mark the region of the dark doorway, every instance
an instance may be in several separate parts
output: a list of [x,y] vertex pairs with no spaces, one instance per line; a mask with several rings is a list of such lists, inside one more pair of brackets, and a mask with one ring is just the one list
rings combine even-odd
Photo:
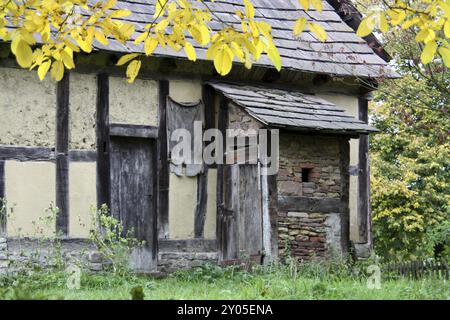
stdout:
[[225,165],[223,172],[223,202],[219,209],[219,228],[220,232],[219,237],[219,258],[223,264],[239,263],[241,261],[249,259],[255,262],[261,262],[262,258],[263,245],[261,187],[258,166],[257,164],[237,164],[233,165]]
[[148,272],[156,269],[157,257],[156,222],[156,162],[155,139],[131,137],[121,137],[113,136],[111,139],[111,213],[123,223],[125,231],[133,230],[134,237],[141,241],[146,241],[142,247],[133,251],[131,264],[134,271],[139,272]]

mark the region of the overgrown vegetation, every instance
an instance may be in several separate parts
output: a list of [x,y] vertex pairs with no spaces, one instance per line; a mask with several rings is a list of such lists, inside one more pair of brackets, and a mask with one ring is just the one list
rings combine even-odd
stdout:
[[145,243],[133,237],[134,230],[131,229],[126,231],[122,223],[110,214],[109,209],[106,205],[102,205],[98,210],[94,210],[93,219],[93,226],[95,227],[90,230],[90,239],[104,259],[106,261],[110,264],[113,273],[120,274],[128,272],[130,267],[129,258],[133,250],[143,245]]
[[450,102],[450,72],[438,63],[431,63],[425,66],[420,63],[421,46],[415,42],[414,33],[406,31],[396,31],[386,35],[387,50],[393,55],[396,66],[403,78],[384,82],[377,92],[372,107],[372,124],[382,131],[371,137],[372,206],[374,225],[374,241],[376,252],[387,261],[407,259],[423,259],[433,257],[440,257],[450,261],[450,142],[449,138],[450,126],[449,106]]
[[284,265],[258,266],[249,271],[242,270],[236,267],[221,268],[209,265],[189,271],[182,271],[162,279],[146,276],[142,277],[128,273],[119,276],[111,273],[95,274],[82,273],[80,290],[71,290],[66,287],[68,275],[63,272],[39,272],[26,277],[18,275],[0,279],[0,299],[151,299],[450,299],[449,285],[447,281],[428,278],[416,281],[392,277],[382,272],[381,289],[367,289],[367,263],[353,265],[340,261],[330,262],[314,262],[296,265],[294,276],[292,266]]

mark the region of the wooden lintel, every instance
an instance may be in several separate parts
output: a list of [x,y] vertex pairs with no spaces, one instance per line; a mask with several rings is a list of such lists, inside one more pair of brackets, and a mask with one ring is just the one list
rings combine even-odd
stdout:
[[311,213],[315,212],[326,213],[341,213],[341,200],[338,198],[313,198],[297,196],[278,196],[278,210],[285,212],[291,211],[302,212],[307,212]]
[[141,138],[151,138],[156,139],[159,133],[159,129],[153,126],[137,125],[120,124],[112,123],[109,128],[111,136],[130,137]]
[[42,147],[23,147],[4,145],[0,145],[0,160],[31,161],[51,161],[55,160],[55,150],[50,148]]
[[97,151],[93,150],[70,150],[69,153],[69,158],[70,162],[96,162],[97,158]]

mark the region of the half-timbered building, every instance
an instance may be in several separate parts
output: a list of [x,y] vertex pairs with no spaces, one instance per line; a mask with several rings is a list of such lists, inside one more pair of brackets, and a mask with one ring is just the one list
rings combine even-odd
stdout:
[[[389,58],[373,35],[363,39],[355,35],[361,16],[347,1],[333,0],[324,1],[324,12],[303,11],[296,0],[253,0],[257,19],[265,20],[273,26],[274,40],[282,55],[283,69],[278,73],[265,55],[249,70],[237,62],[227,77],[217,75],[211,62],[205,58],[205,48],[198,48],[199,59],[194,63],[187,60],[184,53],[158,48],[153,56],[144,59],[141,71],[134,84],[126,84],[123,69],[114,65],[123,53],[144,51],[132,41],[124,45],[112,39],[107,47],[97,44],[95,53],[76,56],[77,67],[57,83],[47,79],[40,82],[35,74],[17,66],[7,43],[1,44],[0,82],[0,198],[4,199],[5,213],[0,230],[1,266],[7,266],[7,259],[16,259],[20,250],[40,236],[60,236],[65,250],[80,250],[86,247],[90,229],[92,209],[104,204],[146,245],[134,256],[135,268],[140,271],[171,270],[207,262],[227,264],[249,259],[261,263],[282,258],[288,253],[302,260],[316,259],[353,252],[361,256],[371,251],[368,136],[376,130],[368,125],[368,102],[379,78],[396,76],[387,64]],[[216,129],[223,133],[232,128],[242,135],[264,129],[271,133],[277,131],[278,170],[276,174],[264,175],[260,161],[183,165],[175,164],[170,134],[179,127],[193,130],[194,122],[201,123],[201,130]],[[137,24],[136,37],[152,16],[153,0],[118,0],[118,7],[132,10],[129,20]],[[301,15],[322,25],[329,35],[323,43],[307,30],[297,39],[292,32],[293,24]],[[219,18],[231,24],[236,23],[232,15],[243,6],[239,0],[216,0],[209,4]],[[44,220],[51,204],[58,209],[56,221],[50,225]],[[241,150],[227,150],[226,157],[232,157]],[[216,20],[212,28],[221,27]]]

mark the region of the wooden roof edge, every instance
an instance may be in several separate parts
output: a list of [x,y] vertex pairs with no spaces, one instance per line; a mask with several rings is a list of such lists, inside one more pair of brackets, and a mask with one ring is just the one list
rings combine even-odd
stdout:
[[[352,28],[356,33],[362,20],[362,15],[350,0],[326,0],[335,10],[346,24]],[[377,38],[372,32],[371,34],[363,38],[376,54],[386,62],[390,62],[392,59],[391,55],[385,50],[383,46]]]
[[[357,128],[353,129],[349,128],[337,129],[333,129],[325,128],[321,129],[309,127],[289,125],[283,126],[282,128],[287,129],[289,128],[294,131],[306,131],[313,132],[332,133],[352,136],[357,137],[361,135],[379,133],[380,130],[366,123],[359,123],[358,119],[354,118],[355,122],[354,124],[358,124],[366,128]],[[203,85],[211,86],[216,92],[220,92],[221,95],[237,106],[242,108],[247,114],[264,125],[273,128],[281,128],[282,127],[279,124],[272,123],[259,115],[254,114],[253,112],[249,112],[247,109],[248,106],[234,97],[230,94],[219,88],[221,86],[233,86],[237,84],[235,83],[215,81],[205,81]],[[252,86],[247,86],[248,91]],[[326,101],[328,100],[322,99]]]

